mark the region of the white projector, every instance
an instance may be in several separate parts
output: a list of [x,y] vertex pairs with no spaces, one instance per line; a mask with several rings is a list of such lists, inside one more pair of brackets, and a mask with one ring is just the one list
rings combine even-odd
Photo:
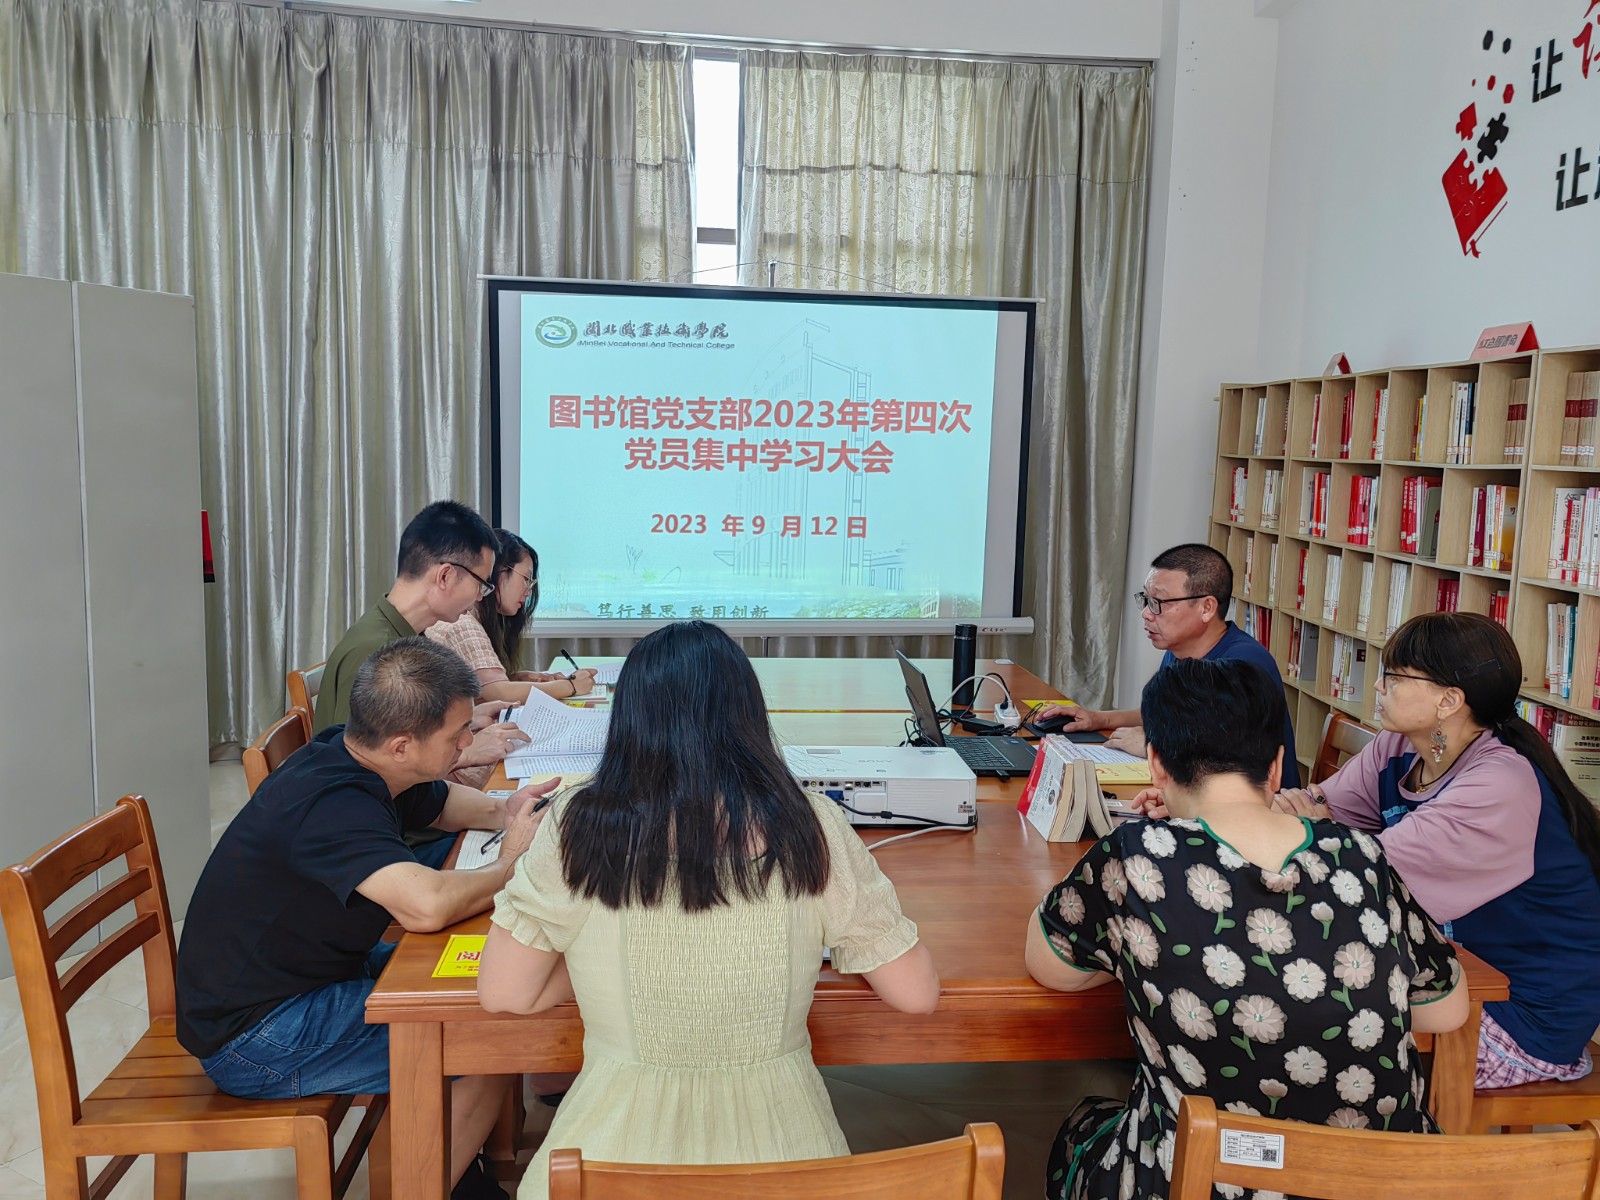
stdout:
[[976,824],[976,777],[954,750],[944,747],[785,746],[784,753],[789,768],[803,789],[821,794],[841,805],[853,826],[916,826],[945,825],[970,827]]

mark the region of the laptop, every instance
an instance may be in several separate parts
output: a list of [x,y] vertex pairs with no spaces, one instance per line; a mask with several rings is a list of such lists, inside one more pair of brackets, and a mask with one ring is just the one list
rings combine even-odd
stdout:
[[1030,774],[1035,759],[1036,743],[1010,737],[974,736],[945,737],[926,677],[901,651],[895,650],[905,681],[905,689],[922,741],[928,745],[953,749],[976,776],[1005,777]]

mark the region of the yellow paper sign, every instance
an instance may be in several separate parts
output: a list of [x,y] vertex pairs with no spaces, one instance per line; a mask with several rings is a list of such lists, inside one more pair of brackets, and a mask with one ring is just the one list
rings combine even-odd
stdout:
[[480,963],[487,938],[482,935],[452,935],[432,974],[433,978],[449,978],[476,977],[479,973]]

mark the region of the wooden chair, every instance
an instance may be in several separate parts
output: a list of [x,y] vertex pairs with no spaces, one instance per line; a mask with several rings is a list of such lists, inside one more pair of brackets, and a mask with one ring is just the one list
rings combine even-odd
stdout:
[[1004,1170],[1004,1143],[999,1127],[991,1123],[967,1124],[963,1137],[883,1152],[783,1163],[703,1166],[618,1164],[584,1161],[579,1149],[554,1150],[550,1160],[550,1200],[742,1200],[755,1195],[767,1200],[798,1200],[822,1196],[844,1200],[896,1200],[913,1195],[921,1200],[1000,1200]]
[[248,789],[251,796],[267,775],[297,750],[308,744],[310,719],[305,710],[295,706],[265,730],[252,745],[243,751],[242,760]]
[[[1337,1128],[1219,1112],[1210,1098],[1185,1096],[1180,1107],[1169,1200],[1211,1200],[1214,1183],[1328,1200],[1374,1200],[1400,1196],[1412,1200],[1498,1200],[1506,1196],[1536,1196],[1543,1200],[1597,1200],[1600,1196],[1600,1127],[1592,1123],[1581,1131],[1514,1138],[1407,1134]],[[1222,1162],[1224,1130],[1266,1136],[1265,1148],[1277,1156],[1277,1166]]]
[[[316,1096],[282,1101],[240,1100],[220,1092],[175,1037],[174,943],[162,869],[148,809],[143,797],[130,796],[16,866],[0,871],[0,909],[10,946],[33,1061],[43,1145],[46,1193],[55,1200],[105,1197],[142,1153],[155,1156],[154,1194],[160,1200],[178,1200],[185,1192],[188,1153],[245,1149],[286,1148],[294,1150],[299,1197],[342,1197],[368,1145],[372,1145],[371,1173],[374,1197],[388,1194],[387,1097]],[[131,1051],[89,1095],[81,1099],[67,1012],[97,980],[136,949],[143,949],[150,1026]],[[46,909],[73,886],[125,856],[127,871],[47,925]],[[133,918],[59,975],[56,961],[86,934],[132,904]],[[354,1103],[366,1107],[354,1140],[335,1168],[332,1134]],[[86,1158],[112,1156],[91,1184],[87,1177]]]
[[[1475,1091],[1469,1127],[1473,1133],[1486,1133],[1496,1127],[1503,1127],[1510,1133],[1531,1133],[1534,1125],[1575,1125],[1600,1120],[1600,1070],[1570,1082],[1546,1081],[1499,1089],[1484,1089]],[[1588,1049],[1592,1058],[1600,1063],[1600,1042],[1591,1042]]]
[[1311,772],[1310,782],[1321,783],[1335,773],[1345,759],[1360,753],[1377,735],[1343,713],[1330,712],[1324,723],[1320,744]]
[[308,741],[313,735],[312,722],[314,718],[316,699],[319,693],[325,664],[325,661],[308,668],[290,671],[287,676],[288,705],[302,709],[305,715],[306,735]]

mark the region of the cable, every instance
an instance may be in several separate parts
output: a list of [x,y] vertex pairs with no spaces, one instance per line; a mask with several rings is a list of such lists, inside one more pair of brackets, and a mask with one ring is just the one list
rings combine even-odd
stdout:
[[914,821],[933,827],[965,829],[975,827],[959,822],[943,822],[919,816],[898,814],[887,810],[875,812],[862,810],[849,805],[842,799],[829,796],[840,808],[857,816],[878,818],[883,820]]
[[939,708],[941,713],[948,709],[956,693],[968,683],[975,683],[974,694],[974,700],[984,681],[993,680],[1000,686],[1010,707],[1015,707],[1009,688],[1004,680],[998,673],[988,672],[981,675],[973,675],[957,684],[945,701]]
[[950,829],[956,829],[969,834],[975,832],[976,824],[969,827],[946,826],[942,827],[930,827],[913,830],[887,838],[867,846],[869,852],[873,852],[885,846],[914,837],[930,833],[944,832]]

